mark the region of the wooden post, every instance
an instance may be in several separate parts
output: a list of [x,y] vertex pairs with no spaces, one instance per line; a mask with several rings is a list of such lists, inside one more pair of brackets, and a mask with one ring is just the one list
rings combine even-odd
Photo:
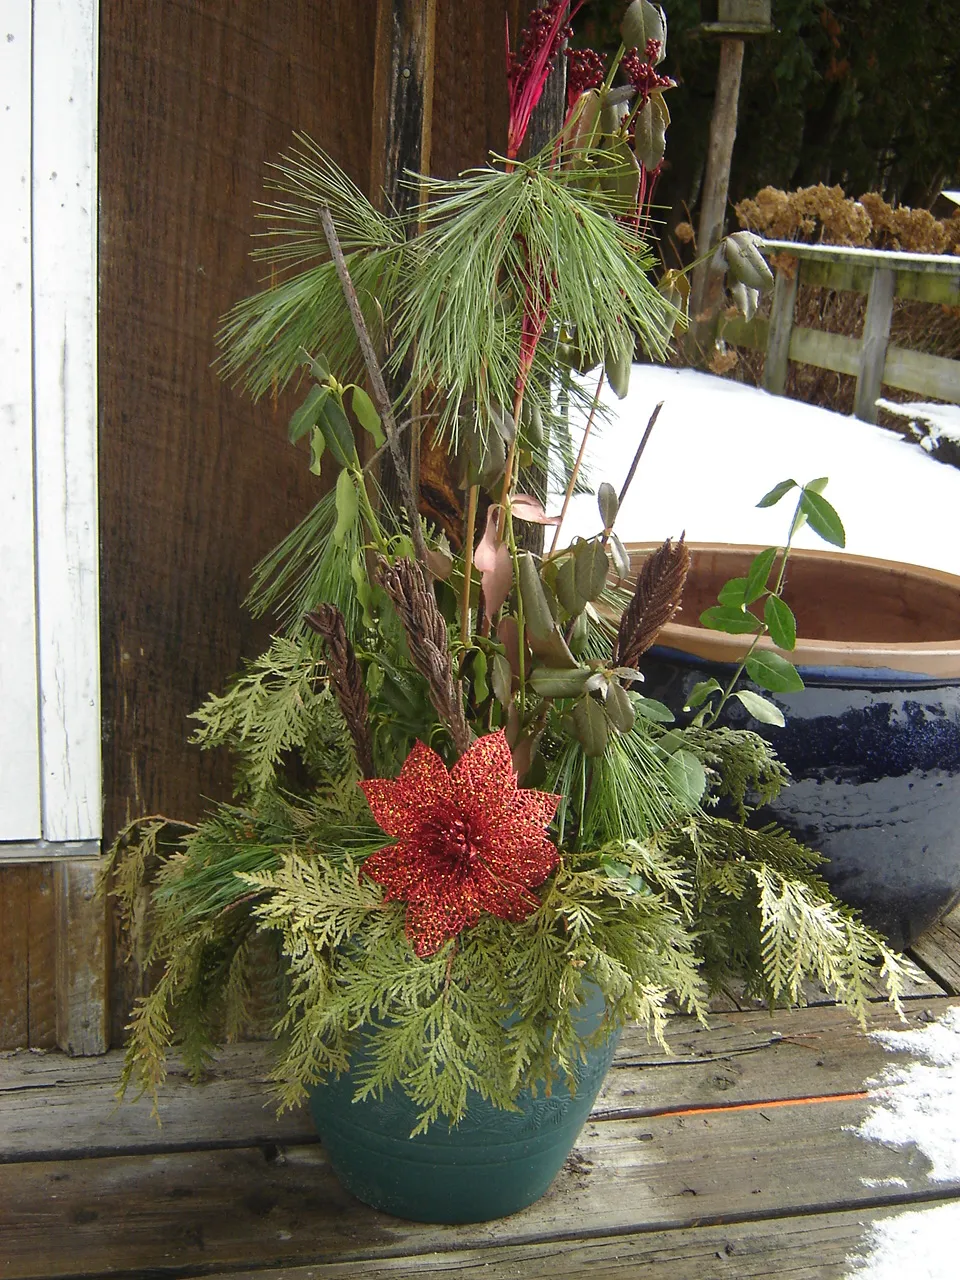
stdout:
[[877,423],[878,413],[876,402],[881,393],[884,366],[889,338],[896,279],[896,272],[890,269],[875,268],[869,291],[861,345],[860,361],[853,414],[860,419],[872,423]]
[[[721,41],[720,60],[701,205],[697,248],[699,255],[707,254],[718,244],[723,232],[733,148],[736,135],[738,106],[744,51],[744,40],[727,38]],[[703,351],[712,347],[714,328],[718,311],[722,273],[714,270],[708,258],[694,272],[691,294],[691,335],[695,344]]]
[[98,859],[64,860],[55,866],[55,911],[57,923],[56,964],[56,1033],[59,1047],[72,1055],[90,1055],[104,1053],[108,1050],[108,982],[107,909],[105,897],[97,897],[97,881],[102,864]]
[[791,276],[781,269],[777,270],[776,274],[763,376],[763,387],[772,394],[784,395],[788,369],[790,340],[793,326],[795,303],[799,286],[800,264],[794,259],[794,269]]

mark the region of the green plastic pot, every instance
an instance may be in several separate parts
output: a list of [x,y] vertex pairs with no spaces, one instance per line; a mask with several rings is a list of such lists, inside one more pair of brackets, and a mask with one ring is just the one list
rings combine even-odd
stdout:
[[[563,1083],[556,1083],[549,1097],[520,1095],[517,1112],[503,1112],[471,1092],[466,1117],[453,1129],[443,1120],[418,1137],[409,1137],[417,1122],[417,1108],[399,1088],[389,1091],[382,1100],[353,1101],[356,1085],[350,1071],[311,1089],[310,1110],[331,1164],[343,1186],[367,1205],[402,1218],[420,1222],[453,1224],[485,1221],[512,1215],[540,1198],[548,1189],[567,1158],[591,1110],[614,1054],[619,1032],[589,1052],[577,1071],[577,1090],[573,1097]],[[579,1033],[585,1037],[600,1026],[605,1008],[599,991],[578,1012]]]

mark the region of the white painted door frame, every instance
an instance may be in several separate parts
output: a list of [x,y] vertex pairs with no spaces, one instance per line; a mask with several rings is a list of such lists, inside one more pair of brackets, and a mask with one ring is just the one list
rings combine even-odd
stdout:
[[0,392],[0,863],[99,854],[102,823],[97,495],[97,0],[0,0]]

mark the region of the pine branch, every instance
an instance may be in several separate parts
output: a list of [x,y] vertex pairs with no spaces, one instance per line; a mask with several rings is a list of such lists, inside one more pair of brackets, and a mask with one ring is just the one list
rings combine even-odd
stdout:
[[690,565],[689,553],[682,534],[675,547],[668,538],[660,548],[646,559],[638,576],[633,598],[622,617],[614,649],[614,660],[616,664],[627,667],[634,667],[642,654],[653,645],[659,633],[677,611]]
[[347,634],[344,617],[336,605],[324,604],[314,611],[305,615],[304,621],[325,640],[328,676],[339,706],[353,741],[358,763],[363,777],[370,778],[375,776],[369,731],[369,703],[362,672]]
[[338,274],[370,380],[377,411],[380,415],[407,513],[412,538],[417,558],[425,572],[429,573],[427,549],[420,521],[418,508],[407,465],[400,447],[397,427],[390,398],[387,392],[381,368],[377,360],[356,292],[339,240],[330,208],[324,205],[319,208],[320,221]]
[[392,565],[383,557],[378,557],[378,578],[391,599],[403,626],[414,665],[427,682],[430,698],[443,724],[447,727],[458,755],[462,755],[470,746],[472,735],[465,718],[463,684],[455,679],[449,651],[447,627],[422,569],[407,558],[401,558]]

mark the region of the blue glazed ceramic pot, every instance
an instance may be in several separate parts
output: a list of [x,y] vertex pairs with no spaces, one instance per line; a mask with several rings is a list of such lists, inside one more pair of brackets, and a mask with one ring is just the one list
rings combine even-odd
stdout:
[[[558,1174],[591,1110],[614,1055],[619,1032],[590,1051],[578,1070],[575,1096],[561,1083],[555,1084],[550,1097],[521,1095],[516,1113],[496,1109],[477,1094],[471,1093],[465,1118],[454,1129],[441,1120],[420,1136],[409,1137],[416,1125],[418,1108],[399,1088],[389,1091],[382,1100],[353,1101],[357,1084],[350,1071],[311,1089],[310,1110],[331,1164],[343,1186],[364,1203],[401,1218],[429,1223],[463,1223],[492,1220],[515,1213],[542,1197]],[[577,1027],[584,1038],[600,1027],[604,1012],[603,998],[597,992],[580,1010]]]
[[[737,701],[729,703],[724,722],[761,732],[788,767],[793,779],[773,804],[758,812],[757,822],[776,821],[829,860],[821,870],[833,890],[898,947],[905,947],[960,901],[960,578],[932,570],[830,552],[798,551],[790,559],[786,593],[803,637],[788,657],[796,663],[807,687],[800,693],[773,697],[787,718],[783,729],[753,721]],[[660,644],[643,657],[644,692],[680,712],[694,684],[712,676],[726,685],[745,646],[742,637],[725,636],[693,625],[727,579],[741,575],[758,548],[692,546],[692,570],[683,599],[682,622],[661,631]]]

